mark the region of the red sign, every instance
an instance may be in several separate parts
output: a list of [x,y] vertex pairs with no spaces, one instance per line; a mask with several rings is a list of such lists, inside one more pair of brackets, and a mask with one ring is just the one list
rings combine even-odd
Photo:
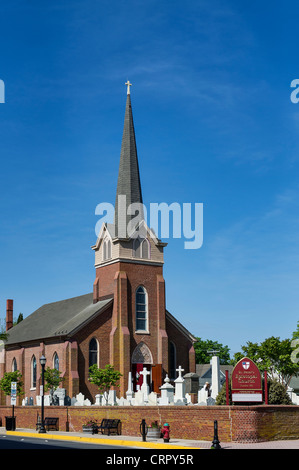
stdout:
[[262,391],[262,385],[261,374],[257,366],[251,359],[245,357],[239,361],[234,368],[232,374],[232,402],[263,402]]

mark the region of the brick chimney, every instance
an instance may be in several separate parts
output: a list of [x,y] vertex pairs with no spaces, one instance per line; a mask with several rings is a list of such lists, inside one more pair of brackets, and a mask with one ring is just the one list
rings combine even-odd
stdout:
[[6,314],[6,331],[13,327],[13,300],[9,299],[7,299]]

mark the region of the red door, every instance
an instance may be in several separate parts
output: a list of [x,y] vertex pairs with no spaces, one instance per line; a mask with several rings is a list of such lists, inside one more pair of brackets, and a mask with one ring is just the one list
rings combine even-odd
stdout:
[[[141,363],[136,363],[138,364],[132,364],[132,372],[133,386],[133,390],[137,392],[137,386],[139,386],[138,389],[141,389],[141,387],[143,383],[143,377],[141,374],[143,367],[146,367],[147,371],[151,372],[151,367],[152,366]],[[147,378],[147,382],[149,386],[150,384],[150,376],[148,375]]]

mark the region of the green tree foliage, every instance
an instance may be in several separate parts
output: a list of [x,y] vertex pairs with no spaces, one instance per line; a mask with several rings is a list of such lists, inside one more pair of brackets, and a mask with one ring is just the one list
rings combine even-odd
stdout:
[[22,375],[19,371],[15,371],[13,372],[5,372],[1,380],[0,381],[0,388],[4,393],[5,395],[9,396],[11,393],[11,383],[16,381],[17,385],[17,394],[18,396],[23,394],[23,386]]
[[299,322],[297,322],[297,330],[294,332],[293,333],[291,345],[293,349],[291,357],[292,362],[298,364],[299,362]]
[[45,386],[45,391],[50,391],[50,403],[52,404],[53,400],[53,396],[55,391],[63,381],[64,380],[61,376],[61,372],[55,368],[51,369],[52,368],[48,367],[45,370],[44,374]]
[[23,315],[24,314],[20,313],[17,319],[14,319],[13,323],[13,327],[14,326],[18,324],[22,321],[23,321]]
[[283,384],[280,383],[276,380],[268,380],[268,404],[271,405],[277,404],[291,405],[292,403],[291,399],[288,394],[287,395],[286,389]]
[[109,391],[112,386],[119,386],[118,382],[122,374],[114,369],[114,367],[109,364],[106,365],[104,369],[99,369],[97,365],[95,364],[89,368],[89,381],[94,384],[99,388],[99,392],[104,395],[104,396],[107,401],[108,397]]
[[[226,405],[226,384],[224,383],[219,393],[216,398],[215,404],[218,405]],[[229,405],[232,405],[231,396],[231,384],[229,380]]]
[[212,354],[207,352],[212,351],[219,351],[215,354],[219,357],[220,364],[229,364],[230,360],[229,348],[216,341],[208,340],[203,340],[197,336],[197,340],[194,346],[196,357],[196,364],[210,364]]
[[[8,339],[9,333],[6,332],[6,320],[2,318],[1,320],[0,318],[0,340],[5,341]],[[16,320],[16,318],[13,319],[13,326],[17,325],[19,323],[23,320],[23,315],[21,312]]]

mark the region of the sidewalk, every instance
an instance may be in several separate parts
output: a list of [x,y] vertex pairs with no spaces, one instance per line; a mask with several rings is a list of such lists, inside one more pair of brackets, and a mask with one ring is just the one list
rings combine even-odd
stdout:
[[[204,441],[178,439],[174,438],[168,443],[164,443],[162,439],[153,439],[147,438],[146,442],[143,442],[141,436],[116,436],[114,435],[108,436],[100,434],[91,434],[76,432],[50,431],[45,434],[41,434],[33,429],[24,429],[18,428],[14,431],[7,431],[3,426],[0,430],[0,435],[4,434],[14,436],[30,437],[48,439],[67,440],[72,441],[87,442],[95,444],[103,444],[133,447],[147,449],[186,449],[210,449],[212,442]],[[219,436],[221,449],[299,449],[299,440],[267,441],[269,442],[254,443],[221,442],[221,436]]]

